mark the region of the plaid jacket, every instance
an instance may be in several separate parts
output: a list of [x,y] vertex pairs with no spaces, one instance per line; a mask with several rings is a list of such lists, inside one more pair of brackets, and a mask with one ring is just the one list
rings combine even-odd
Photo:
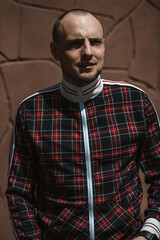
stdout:
[[[124,83],[97,79],[84,88],[78,88],[63,80],[61,84],[39,92],[25,99],[20,105],[16,117],[11,146],[9,176],[6,194],[15,231],[16,239],[53,240],[104,240],[133,239],[140,231],[142,227],[159,235],[160,207],[160,132],[157,115],[153,106],[144,92],[134,86]],[[142,197],[142,189],[139,177],[139,165],[151,184],[149,191],[149,205],[146,211],[146,221],[144,225],[139,214]]]

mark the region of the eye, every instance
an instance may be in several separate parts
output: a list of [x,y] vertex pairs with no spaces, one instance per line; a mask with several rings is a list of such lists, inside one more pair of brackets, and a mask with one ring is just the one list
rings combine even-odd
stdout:
[[77,39],[69,41],[68,40],[67,47],[68,48],[70,49],[75,48],[80,48],[83,44],[84,41],[81,39]]
[[92,46],[97,45],[101,45],[102,43],[102,39],[94,38],[92,39],[90,39],[90,43]]

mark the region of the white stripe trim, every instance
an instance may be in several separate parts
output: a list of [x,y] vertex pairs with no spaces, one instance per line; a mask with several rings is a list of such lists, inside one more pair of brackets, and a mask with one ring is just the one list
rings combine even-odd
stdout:
[[[8,179],[9,177],[9,176],[11,168],[13,162],[13,158],[15,149],[15,129],[16,125],[17,113],[14,121],[14,122],[12,134],[12,152],[10,147],[10,164],[8,172]],[[59,84],[52,87],[48,88],[44,90],[42,90],[31,95],[27,97],[23,100],[20,102],[19,106],[27,100],[35,96],[45,93],[55,91],[58,89],[59,89],[59,85]]]
[[147,231],[153,234],[155,234],[158,238],[159,240],[160,234],[160,222],[156,219],[152,218],[148,218],[145,222],[143,227],[142,227],[141,231]]
[[[159,240],[160,236],[160,222],[156,219],[152,218],[148,218],[144,224],[144,225],[141,230],[142,231],[148,231],[154,234],[158,237]],[[154,105],[151,100],[148,96],[145,91],[144,91],[140,88],[131,84],[125,83],[126,82],[121,82],[106,80],[102,79],[103,84],[110,85],[114,85],[125,86],[132,87],[141,91],[145,93],[149,99],[155,111],[159,125],[160,127],[160,121],[158,115],[158,114]]]
[[107,85],[116,85],[125,86],[129,86],[137,89],[145,93],[145,91],[144,91],[140,88],[132,84],[127,83],[122,81],[114,81],[102,79],[102,82]]
[[[9,182],[9,177],[11,169],[13,162],[15,147],[15,128],[16,124],[17,114],[16,115],[14,122],[12,134],[12,146],[10,146],[10,163],[8,171],[8,180]],[[22,101],[20,102],[19,106],[24,102],[32,97],[36,96],[43,93],[55,91],[59,88],[59,85],[57,85],[54,87],[48,88],[45,90],[40,91],[33,94],[29,96]],[[10,213],[10,218],[12,225],[15,237],[17,240],[19,239],[15,229],[14,224]],[[11,149],[12,147],[12,151]]]
[[87,122],[86,109],[85,109],[83,100],[81,91],[80,93],[79,91],[79,101],[81,114],[83,133],[84,146],[85,152],[86,167],[87,179],[88,195],[88,199],[89,217],[89,226],[90,240],[95,240],[94,222],[94,212],[93,207],[94,209],[93,202],[93,188],[92,175],[91,158],[90,147],[89,140],[89,136]]
[[67,99],[72,102],[79,102],[78,92],[80,91],[82,93],[83,97],[83,101],[85,102],[89,100],[94,98],[95,97],[101,92],[103,88],[103,84],[101,80],[100,75],[95,79],[95,80],[86,85],[82,87],[79,87],[67,81],[63,78],[60,87],[61,94]]

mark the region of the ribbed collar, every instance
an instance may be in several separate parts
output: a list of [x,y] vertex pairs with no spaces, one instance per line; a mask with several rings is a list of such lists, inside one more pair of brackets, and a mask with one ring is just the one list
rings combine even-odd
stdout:
[[78,102],[79,100],[79,93],[81,93],[82,97],[84,102],[94,98],[95,97],[101,92],[103,88],[103,84],[101,79],[99,75],[98,78],[97,78],[89,84],[83,87],[78,87],[74,85],[67,81],[63,78],[61,83],[60,85],[60,89],[61,93],[64,97],[70,101],[74,102]]

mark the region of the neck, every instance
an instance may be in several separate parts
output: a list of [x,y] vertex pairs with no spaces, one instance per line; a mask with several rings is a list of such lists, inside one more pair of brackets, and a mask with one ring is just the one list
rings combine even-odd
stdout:
[[78,93],[81,92],[84,101],[87,101],[95,97],[102,91],[103,85],[103,84],[99,75],[95,80],[87,84],[88,85],[80,86],[74,85],[74,84],[68,81],[67,81],[63,78],[62,82],[60,86],[60,90],[62,95],[70,101],[74,102],[78,102],[79,100]]

